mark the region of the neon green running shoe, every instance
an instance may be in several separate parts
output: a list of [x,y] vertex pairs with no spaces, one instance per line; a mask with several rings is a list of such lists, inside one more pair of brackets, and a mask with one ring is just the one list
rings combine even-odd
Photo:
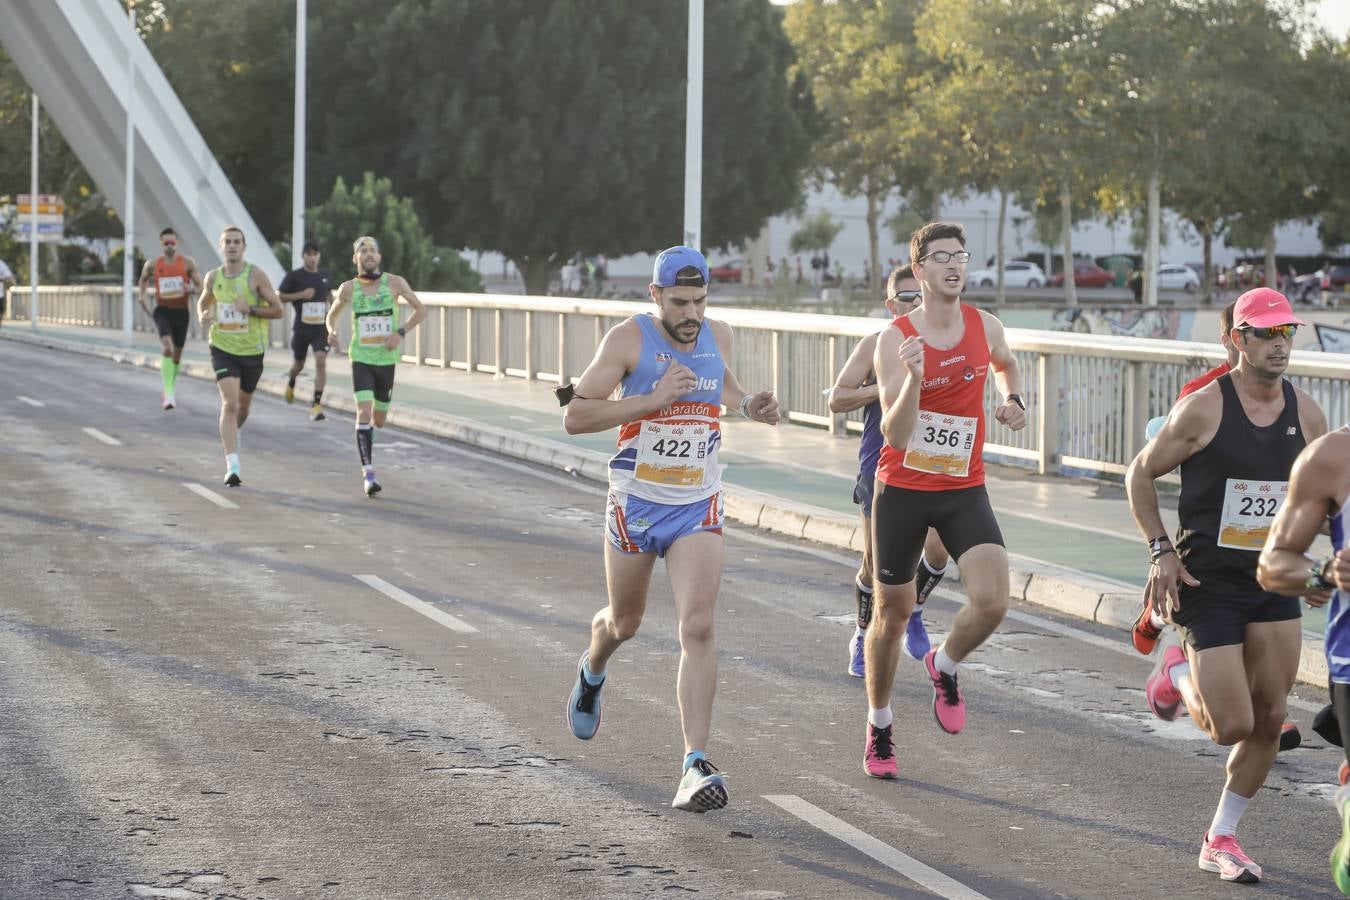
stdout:
[[1338,813],[1342,823],[1342,835],[1330,854],[1331,873],[1333,880],[1343,895],[1350,896],[1350,786],[1342,786],[1335,795],[1335,801]]

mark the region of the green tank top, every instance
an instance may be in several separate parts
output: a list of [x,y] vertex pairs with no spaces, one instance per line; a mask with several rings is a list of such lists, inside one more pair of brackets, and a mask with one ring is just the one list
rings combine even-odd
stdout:
[[224,275],[223,267],[215,271],[212,288],[214,307],[209,336],[209,344],[225,352],[239,356],[251,356],[265,353],[269,320],[239,313],[233,306],[236,298],[243,297],[250,307],[262,306],[266,303],[254,294],[248,284],[253,266],[247,263],[239,275],[231,277]]
[[349,348],[350,360],[371,365],[392,365],[398,362],[402,354],[402,347],[391,351],[384,346],[384,342],[400,326],[400,315],[395,297],[389,286],[389,275],[384,273],[380,275],[378,292],[373,295],[365,294],[361,279],[354,279],[352,285],[352,302],[353,323],[352,338]]

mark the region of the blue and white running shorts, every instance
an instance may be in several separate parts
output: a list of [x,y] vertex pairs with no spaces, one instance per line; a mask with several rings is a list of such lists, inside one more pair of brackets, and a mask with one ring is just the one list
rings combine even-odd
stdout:
[[610,491],[607,503],[607,540],[617,549],[626,553],[654,553],[663,558],[673,543],[682,537],[704,531],[710,531],[721,534],[723,518],[723,493],[719,491],[709,497],[689,504],[675,505],[658,503],[625,493]]

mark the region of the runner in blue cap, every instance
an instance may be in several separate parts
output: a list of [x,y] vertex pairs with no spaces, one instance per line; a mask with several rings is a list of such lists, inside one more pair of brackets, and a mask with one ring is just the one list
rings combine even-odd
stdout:
[[718,462],[721,408],[734,409],[745,418],[771,425],[779,422],[779,403],[769,390],[753,394],[742,389],[732,370],[733,334],[728,324],[705,318],[709,279],[707,262],[699,251],[678,245],[658,255],[649,292],[656,308],[652,313],[635,315],[610,330],[577,385],[558,389],[567,433],[596,433],[619,427],[618,450],[610,460],[605,557],[609,602],[592,618],[590,646],[581,657],[565,713],[572,733],[585,741],[595,736],[601,724],[601,694],[609,661],[621,644],[636,635],[645,610],[651,575],[657,558],[665,557],[676,606],[681,651],[677,688],[685,750],[682,779],[671,806],[701,812],[726,806],[728,794],[724,775],[706,759],[717,674],[713,621],[723,562],[721,467]]

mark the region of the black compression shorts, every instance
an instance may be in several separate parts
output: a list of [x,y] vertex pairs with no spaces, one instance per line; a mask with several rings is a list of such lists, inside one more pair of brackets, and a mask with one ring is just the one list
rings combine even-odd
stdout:
[[364,393],[372,394],[374,402],[385,409],[391,401],[396,365],[375,365],[353,361],[351,366],[354,392],[358,395],[357,400],[363,399],[360,395]]
[[1172,614],[1172,619],[1183,639],[1198,651],[1217,647],[1242,644],[1245,640],[1245,627],[1251,623],[1282,621],[1301,618],[1302,612],[1299,599],[1261,591],[1254,583],[1250,590],[1229,590],[1222,587],[1207,589],[1203,586],[1198,588],[1183,584],[1180,593],[1180,607]]
[[925,491],[893,487],[877,479],[872,514],[876,579],[887,585],[900,585],[914,580],[929,527],[934,528],[953,559],[960,563],[961,556],[969,549],[984,544],[1005,545],[984,486],[942,491]]
[[239,356],[211,346],[211,362],[218,381],[228,378],[238,378],[240,382],[240,390],[244,393],[254,393],[263,371],[263,354]]
[[160,337],[170,336],[174,347],[181,349],[185,344],[190,318],[190,311],[185,308],[180,309],[157,306],[153,309],[152,317]]

